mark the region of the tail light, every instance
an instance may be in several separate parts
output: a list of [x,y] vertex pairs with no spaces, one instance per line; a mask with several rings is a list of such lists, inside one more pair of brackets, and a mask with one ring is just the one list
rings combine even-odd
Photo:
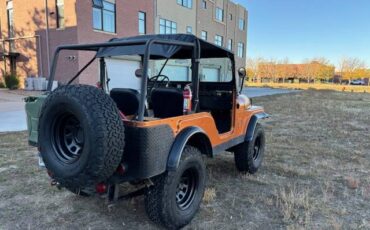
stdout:
[[100,183],[96,185],[96,192],[100,194],[106,193],[107,191],[107,185],[103,183]]
[[122,175],[126,172],[126,168],[124,164],[120,164],[117,169],[116,172],[121,175]]

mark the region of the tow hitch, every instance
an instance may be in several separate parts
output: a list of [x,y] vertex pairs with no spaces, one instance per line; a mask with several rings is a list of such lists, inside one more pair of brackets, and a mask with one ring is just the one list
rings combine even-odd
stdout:
[[144,195],[148,188],[153,185],[153,182],[149,179],[142,181],[135,185],[139,188],[136,190],[120,196],[119,193],[119,185],[117,184],[113,184],[108,186],[107,199],[108,204],[109,202],[109,206],[112,205],[119,200],[127,200],[137,196]]

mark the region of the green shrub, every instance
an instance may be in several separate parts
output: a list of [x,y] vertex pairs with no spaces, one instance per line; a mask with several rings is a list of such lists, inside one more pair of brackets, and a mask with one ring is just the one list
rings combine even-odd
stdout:
[[5,84],[7,88],[12,89],[18,89],[19,87],[19,80],[17,76],[12,74],[6,74],[4,78],[5,80]]

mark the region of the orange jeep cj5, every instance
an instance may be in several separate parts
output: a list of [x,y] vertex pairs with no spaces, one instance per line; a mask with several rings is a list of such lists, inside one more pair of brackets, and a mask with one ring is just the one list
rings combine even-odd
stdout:
[[[27,118],[30,144],[37,147],[40,153],[40,164],[45,165],[53,184],[82,196],[100,195],[107,198],[110,202],[139,195],[145,195],[145,206],[147,214],[152,221],[171,229],[181,228],[190,222],[198,210],[204,194],[206,182],[206,167],[203,159],[227,151],[234,153],[236,166],[239,171],[255,173],[261,165],[265,147],[264,131],[258,120],[268,117],[263,108],[251,105],[251,101],[241,93],[246,72],[242,67],[235,73],[234,53],[188,34],[175,34],[173,35],[149,35],[117,39],[103,43],[59,46],[56,50],[49,77],[48,91],[44,95],[26,98]],[[52,90],[59,53],[66,50],[95,52],[94,57],[69,81]],[[100,69],[99,74],[100,80],[97,87],[87,85],[73,84],[83,71],[93,63],[95,59],[99,59]],[[111,81],[108,63],[113,59],[117,61],[117,57],[121,60],[133,60],[139,63],[137,69],[131,73],[123,67],[119,70],[118,83]],[[119,185],[128,182],[138,189],[120,196]]]

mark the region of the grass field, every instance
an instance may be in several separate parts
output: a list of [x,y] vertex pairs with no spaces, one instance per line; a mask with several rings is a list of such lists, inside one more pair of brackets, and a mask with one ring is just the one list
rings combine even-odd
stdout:
[[370,86],[345,85],[330,84],[316,83],[312,84],[304,83],[261,83],[247,82],[246,85],[250,87],[264,87],[277,88],[294,89],[298,89],[305,90],[309,89],[324,90],[331,90],[345,92],[367,93],[370,93]]
[[[218,156],[214,159],[207,159],[208,177],[207,191],[200,211],[187,229],[362,229],[370,229],[370,94],[358,94],[327,91],[307,91],[284,95],[255,98],[253,103],[265,106],[266,111],[273,116],[264,123],[267,136],[266,155],[261,169],[254,175],[238,173],[234,166],[233,155],[229,153]],[[113,207],[108,207],[103,200],[97,197],[89,198],[82,198],[65,191],[50,186],[47,174],[37,166],[36,148],[27,147],[27,137],[25,132],[0,134],[0,229],[157,229],[146,216],[143,205],[143,198],[139,197],[128,201],[120,201]]]

